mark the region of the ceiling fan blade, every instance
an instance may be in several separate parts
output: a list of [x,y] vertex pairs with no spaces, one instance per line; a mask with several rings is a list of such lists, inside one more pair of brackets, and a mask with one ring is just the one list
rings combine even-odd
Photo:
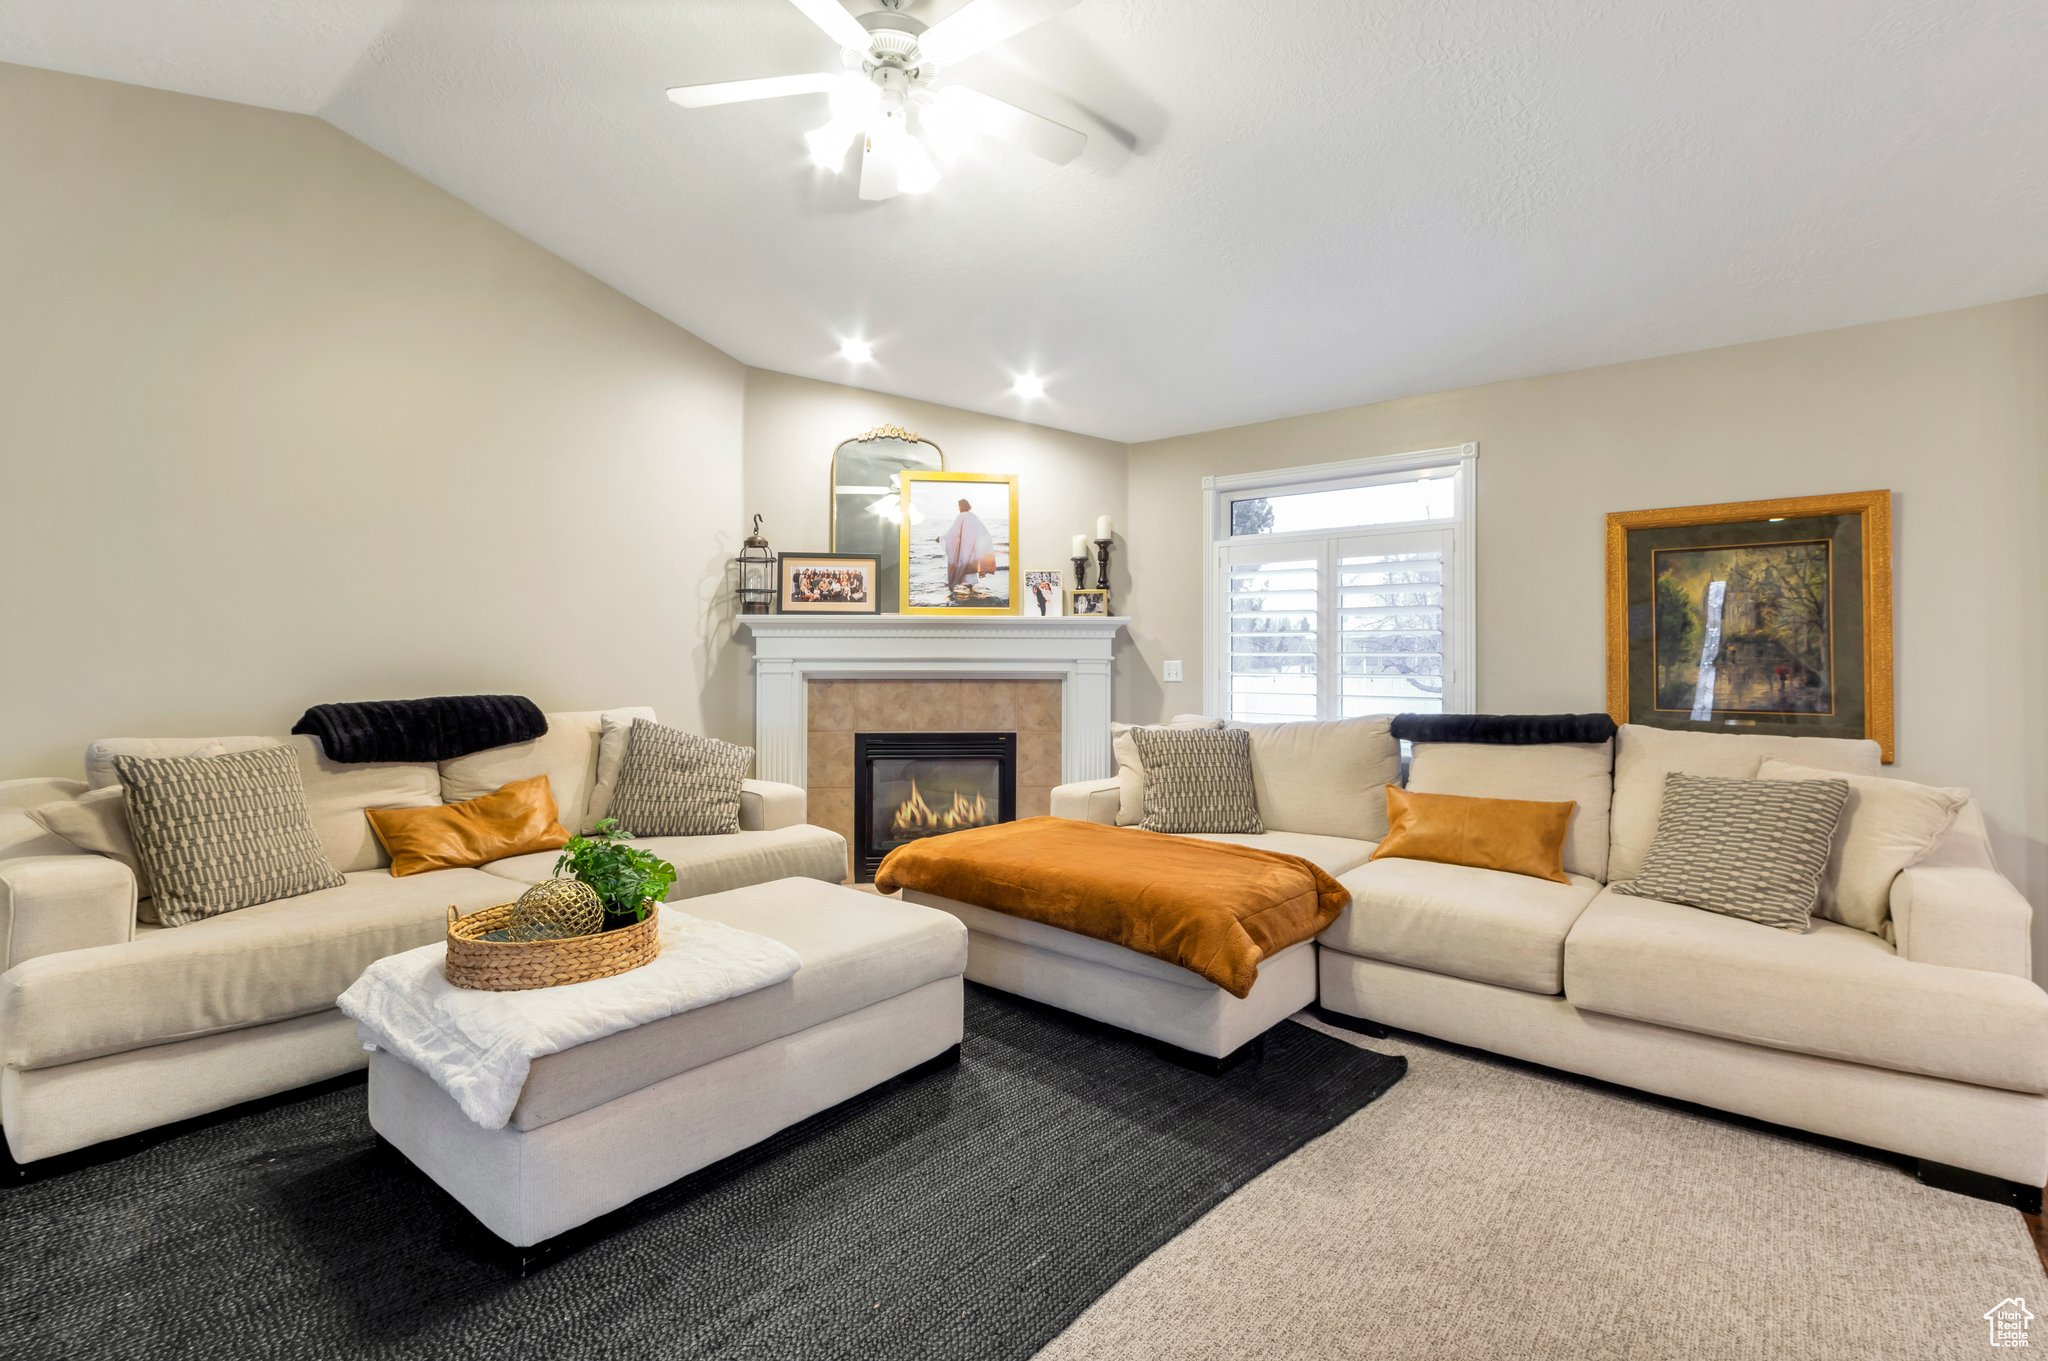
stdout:
[[870,45],[870,33],[836,0],[790,0],[794,5],[843,48],[866,52]]
[[674,87],[667,91],[668,99],[685,108],[697,108],[797,95],[830,93],[840,86],[843,76],[826,73],[811,73]]
[[864,150],[859,195],[862,200],[879,201],[895,197],[899,191],[899,164],[902,138],[895,136],[876,137],[870,134],[863,138]]
[[1079,0],[972,0],[925,31],[918,40],[921,52],[939,66],[956,63],[1074,6]]
[[1087,141],[1084,133],[965,86],[953,85],[936,92],[936,97],[944,101],[948,108],[976,130],[998,138],[1056,164],[1068,164],[1080,154]]

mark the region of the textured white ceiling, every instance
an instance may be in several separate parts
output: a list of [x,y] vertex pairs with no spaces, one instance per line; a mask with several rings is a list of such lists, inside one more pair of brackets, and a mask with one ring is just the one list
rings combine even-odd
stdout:
[[[825,120],[819,97],[685,112],[663,98],[666,86],[824,68],[834,48],[785,0],[10,0],[0,7],[0,59],[317,114],[747,363],[1122,439],[1142,439],[1489,381],[2048,292],[2048,5],[2039,0],[1422,0],[1091,0],[951,74],[1090,132],[1082,159],[1057,168],[996,146],[926,197],[864,205],[850,182],[808,168],[800,133]],[[875,342],[876,363],[857,370],[836,357],[839,339],[856,332]],[[1028,406],[1007,391],[1023,368],[1048,377],[1049,398]],[[958,0],[913,0],[928,20]]]

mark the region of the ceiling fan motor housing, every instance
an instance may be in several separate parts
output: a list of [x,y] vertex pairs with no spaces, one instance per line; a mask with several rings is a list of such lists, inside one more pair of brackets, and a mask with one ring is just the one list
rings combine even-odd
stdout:
[[903,88],[928,78],[931,69],[919,50],[919,38],[927,26],[921,21],[894,9],[887,9],[861,16],[859,22],[870,34],[869,48],[863,53],[847,51],[848,66],[858,64],[868,77],[884,89]]

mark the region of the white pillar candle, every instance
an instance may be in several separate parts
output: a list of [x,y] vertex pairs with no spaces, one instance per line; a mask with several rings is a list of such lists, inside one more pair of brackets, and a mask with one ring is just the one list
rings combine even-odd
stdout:
[[1086,534],[1074,534],[1072,541],[1072,557],[1078,558],[1087,557]]
[[1095,536],[1099,541],[1113,538],[1112,518],[1108,515],[1102,515],[1097,519]]

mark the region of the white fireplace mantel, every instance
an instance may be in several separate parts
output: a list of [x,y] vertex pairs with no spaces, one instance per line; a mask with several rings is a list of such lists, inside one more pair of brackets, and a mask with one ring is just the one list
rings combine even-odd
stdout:
[[760,615],[740,617],[738,624],[750,634],[754,660],[756,770],[760,778],[806,785],[808,681],[815,679],[1058,679],[1062,681],[1062,780],[1096,779],[1114,772],[1109,733],[1113,642],[1127,621],[1117,617],[1034,618],[1022,616]]

